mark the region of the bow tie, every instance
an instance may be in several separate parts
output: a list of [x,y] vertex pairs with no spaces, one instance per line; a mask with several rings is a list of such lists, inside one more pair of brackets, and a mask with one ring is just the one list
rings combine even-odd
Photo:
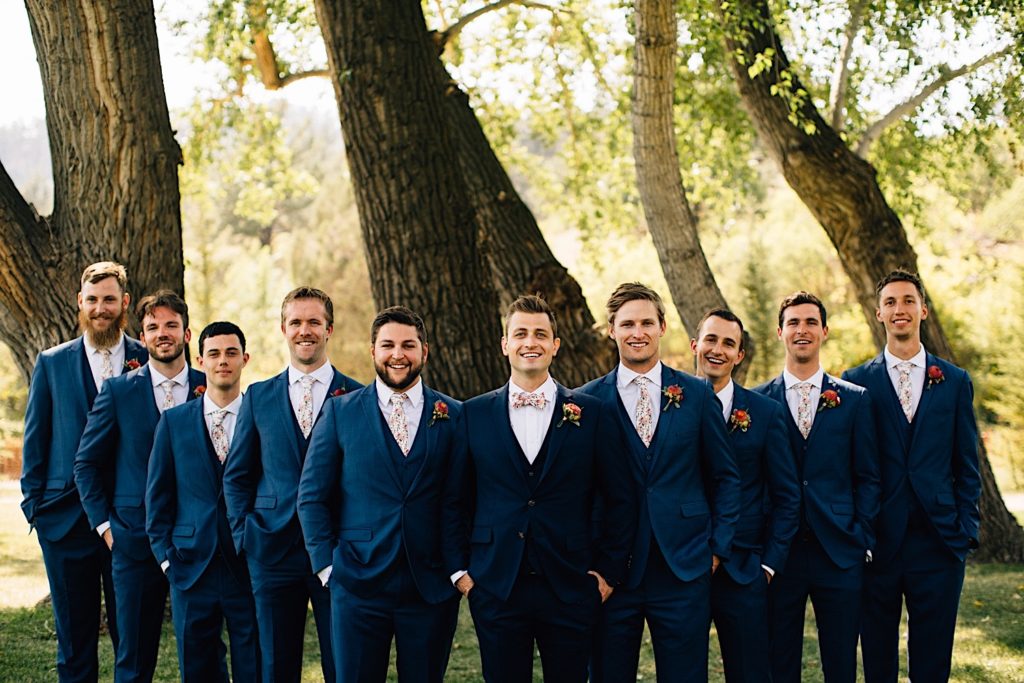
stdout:
[[533,393],[519,392],[512,395],[512,407],[516,409],[528,406],[532,406],[539,409],[543,409],[547,402],[545,397],[541,392]]

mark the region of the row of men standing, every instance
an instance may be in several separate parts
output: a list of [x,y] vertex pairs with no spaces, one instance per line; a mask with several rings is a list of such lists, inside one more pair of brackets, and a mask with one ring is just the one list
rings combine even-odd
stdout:
[[[708,621],[717,623],[728,681],[799,680],[804,607],[809,596],[815,606],[826,681],[854,680],[859,629],[868,681],[896,680],[899,617],[904,595],[911,614],[911,675],[914,680],[946,679],[965,555],[977,535],[977,457],[970,382],[964,372],[922,351],[918,326],[927,313],[919,283],[906,273],[879,285],[879,318],[890,336],[886,352],[850,375],[872,393],[821,372],[817,352],[827,333],[824,305],[805,292],[783,302],[778,323],[788,362],[781,377],[753,393],[731,382],[731,371],[742,359],[742,322],[726,310],[709,313],[692,344],[702,381],[660,364],[658,343],[666,328],[658,294],[638,284],[620,286],[608,301],[609,329],[622,361],[614,372],[574,392],[557,385],[547,372],[559,344],[554,316],[541,299],[522,296],[508,313],[502,345],[512,370],[507,386],[461,404],[424,386],[419,376],[428,354],[422,320],[406,309],[387,309],[374,322],[371,345],[378,380],[365,389],[329,366],[324,350],[334,322],[329,297],[312,288],[292,291],[282,306],[282,329],[290,344],[291,368],[239,395],[245,336],[233,324],[211,324],[200,337],[200,363],[207,377],[184,367],[188,308],[168,292],[141,302],[145,351],[120,333],[127,301],[123,270],[102,274],[116,264],[96,264],[85,271],[80,298],[84,336],[39,356],[26,421],[24,512],[40,533],[57,619],[60,679],[94,681],[99,584],[113,544],[118,681],[150,679],[169,575],[183,679],[227,679],[219,629],[227,618],[236,680],[282,680],[299,680],[306,606],[313,601],[326,680],[384,680],[393,636],[401,680],[441,680],[457,619],[458,591],[469,596],[487,681],[529,681],[536,641],[547,680],[635,681],[643,622],[649,623],[661,680],[706,680]],[[137,368],[105,387],[85,421],[95,389],[120,368]],[[895,353],[908,357],[913,367],[896,369]],[[203,395],[159,420],[160,411]]]

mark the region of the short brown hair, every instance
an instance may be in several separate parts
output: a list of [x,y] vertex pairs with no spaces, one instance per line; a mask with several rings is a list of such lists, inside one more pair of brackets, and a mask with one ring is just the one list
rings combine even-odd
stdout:
[[505,329],[506,333],[508,329],[508,324],[513,314],[517,313],[538,314],[546,314],[549,318],[552,329],[552,333],[554,337],[558,336],[556,319],[553,311],[547,302],[538,295],[522,295],[513,301],[506,310],[505,321]]
[[117,281],[120,289],[123,294],[126,290],[127,276],[125,267],[118,263],[111,261],[95,262],[87,267],[86,267],[82,274],[80,284],[82,286],[87,283],[94,284],[99,282],[109,277],[114,277]]
[[880,297],[883,288],[890,283],[903,281],[908,282],[914,285],[923,303],[927,300],[920,277],[916,274],[904,269],[895,269],[879,280],[875,287],[876,302]]
[[783,299],[780,305],[778,315],[778,325],[780,329],[783,327],[784,316],[784,312],[787,308],[798,305],[807,304],[812,304],[818,307],[820,315],[822,327],[827,327],[827,314],[825,306],[819,298],[808,292],[801,290],[790,295]]
[[606,311],[609,325],[613,325],[617,313],[628,301],[643,300],[650,301],[655,305],[660,323],[665,323],[665,306],[659,294],[654,290],[639,282],[621,283],[613,292],[606,303]]
[[745,333],[743,322],[736,314],[729,310],[724,308],[716,308],[708,311],[700,320],[696,328],[696,335],[699,342],[701,330],[704,324],[709,318],[716,317],[729,322],[735,323],[740,327],[739,350],[743,352],[745,343],[744,341]]
[[189,328],[189,319],[188,306],[181,296],[169,289],[161,289],[154,293],[143,297],[136,306],[136,314],[140,322],[156,308],[163,307],[168,308],[181,316],[184,328]]
[[393,306],[380,311],[372,322],[371,329],[371,344],[375,344],[380,328],[389,323],[395,323],[414,327],[421,342],[426,344],[425,324],[421,317],[410,309],[404,306]]
[[333,303],[330,297],[327,293],[320,289],[308,286],[300,286],[288,292],[282,302],[281,309],[281,320],[282,326],[285,322],[285,310],[287,305],[294,300],[303,299],[315,299],[321,301],[325,309],[325,314],[326,322],[328,327],[333,327],[334,320]]

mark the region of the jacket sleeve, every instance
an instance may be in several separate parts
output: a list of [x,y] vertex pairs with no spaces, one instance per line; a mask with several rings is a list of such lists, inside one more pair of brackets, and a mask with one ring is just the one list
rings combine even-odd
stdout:
[[637,527],[638,515],[638,505],[627,458],[623,456],[627,448],[620,421],[608,413],[607,405],[601,404],[596,440],[597,456],[596,464],[597,492],[605,506],[606,518],[598,544],[594,569],[612,586],[622,583],[626,577],[628,563]]
[[332,520],[332,511],[337,501],[342,460],[344,455],[336,436],[337,401],[327,401],[322,413],[313,430],[299,482],[297,508],[299,518],[314,573],[317,573],[333,563],[333,552],[337,542],[335,525]]
[[111,504],[104,486],[104,473],[113,467],[118,441],[118,431],[115,399],[111,381],[104,382],[91,411],[75,457],[74,478],[91,528],[95,529],[103,523],[109,521]]
[[854,420],[852,461],[854,484],[854,498],[855,512],[859,526],[862,530],[867,550],[873,550],[875,546],[875,524],[880,508],[881,491],[879,457],[877,442],[876,425],[870,394],[865,389],[858,398]]
[[955,440],[952,466],[954,479],[954,492],[960,524],[973,549],[977,547],[980,516],[978,504],[981,493],[981,481],[979,471],[979,436],[973,406],[973,385],[968,375],[961,384],[956,398],[955,429]]
[[262,473],[261,448],[259,431],[255,423],[253,407],[253,392],[249,391],[243,397],[230,450],[225,462],[223,477],[223,491],[228,519],[236,552],[242,554],[246,520],[253,508],[257,485]]
[[169,421],[165,415],[160,420],[157,427],[153,446],[149,460],[145,498],[146,518],[146,530],[155,557],[158,563],[173,560],[172,532],[176,516],[177,496],[177,485]]
[[773,412],[768,418],[770,422],[763,451],[762,469],[767,481],[770,508],[767,536],[761,562],[776,571],[781,570],[785,563],[792,540],[799,528],[801,494],[795,458],[792,452],[782,406],[772,401]]
[[451,427],[453,431],[451,452],[449,456],[449,468],[442,493],[441,530],[442,555],[446,573],[450,575],[468,568],[470,521],[472,517],[472,491],[468,461],[468,444],[465,426],[465,411],[460,410]]
[[23,496],[21,507],[28,522],[33,525],[37,508],[41,502],[46,486],[46,479],[50,445],[52,441],[52,414],[53,406],[47,374],[47,358],[41,354],[37,357],[31,381],[24,426],[21,485]]

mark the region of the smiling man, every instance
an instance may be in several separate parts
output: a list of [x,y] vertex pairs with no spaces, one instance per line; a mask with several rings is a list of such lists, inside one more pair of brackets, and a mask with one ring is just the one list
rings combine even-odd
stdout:
[[[739,478],[720,409],[707,383],[661,363],[660,341],[666,331],[664,304],[657,292],[639,283],[624,283],[613,292],[606,305],[609,335],[618,348],[620,363],[611,373],[582,387],[579,392],[600,399],[606,419],[615,422],[626,436],[625,447],[615,456],[627,466],[626,481],[638,499],[639,517],[626,581],[605,604],[601,613],[591,665],[591,681],[613,683],[636,679],[644,620],[649,624],[659,680],[706,681],[711,576],[730,555],[734,529],[739,513]],[[616,523],[615,511],[599,504],[597,515],[604,526]]]
[[441,683],[447,665],[458,616],[459,596],[449,576],[463,565],[455,540],[462,525],[460,505],[461,472],[455,471],[461,403],[426,386],[421,377],[429,352],[423,320],[407,307],[390,307],[380,312],[372,323],[370,350],[377,376],[374,384],[328,403],[312,437],[299,488],[298,509],[312,566],[330,586],[334,660],[339,681],[385,682],[392,640],[396,642],[398,679],[403,682]]
[[921,326],[929,313],[921,280],[909,271],[893,270],[876,285],[877,320],[885,327],[886,347],[876,358],[846,372],[844,378],[870,389],[881,454],[882,500],[874,562],[866,569],[861,640],[866,683],[895,683],[899,674],[899,630],[904,600],[909,614],[909,674],[913,681],[944,681],[949,679],[956,618],[968,550],[977,547],[980,491],[977,427],[973,410],[973,387],[967,372],[927,352],[921,342]]
[[808,597],[814,606],[823,674],[827,683],[855,683],[856,661],[863,565],[870,561],[875,538],[873,525],[879,509],[879,475],[874,420],[867,390],[825,373],[820,364],[820,346],[828,338],[827,311],[819,298],[803,290],[784,298],[778,312],[778,335],[785,347],[785,368],[781,376],[754,390],[776,400],[791,418],[786,421],[802,490],[800,526],[784,565],[778,568],[769,589],[770,657],[773,683],[798,683],[801,679],[804,621]]
[[691,349],[695,356],[697,375],[708,379],[721,405],[722,417],[728,429],[741,480],[741,514],[729,557],[711,579],[711,613],[720,643],[727,683],[759,683],[765,680],[769,667],[767,594],[769,585],[776,570],[784,565],[791,541],[799,526],[800,494],[795,462],[788,438],[784,408],[772,400],[744,388],[732,380],[733,371],[744,360],[744,335],[742,321],[730,310],[716,309],[707,313],[699,323],[697,337],[691,340]]

